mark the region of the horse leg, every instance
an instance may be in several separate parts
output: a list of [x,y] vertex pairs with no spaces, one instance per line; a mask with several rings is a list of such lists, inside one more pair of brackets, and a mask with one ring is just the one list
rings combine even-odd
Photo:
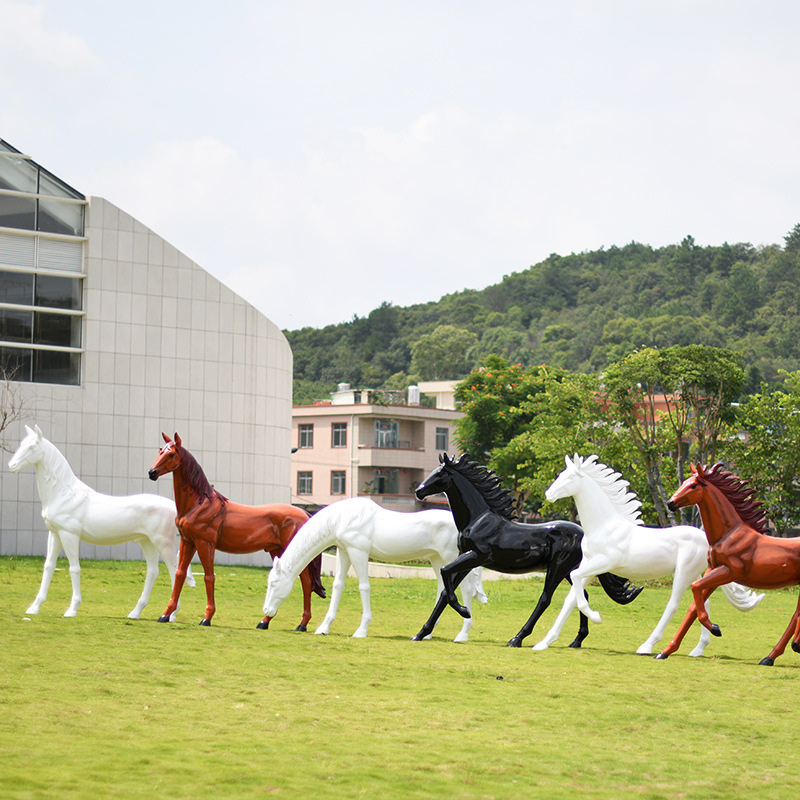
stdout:
[[683,621],[675,635],[661,653],[653,657],[658,660],[664,660],[678,649],[684,637],[697,617],[695,602],[691,602]]
[[38,614],[42,603],[46,600],[50,583],[52,579],[60,551],[62,546],[59,537],[50,530],[48,534],[47,550],[40,588],[34,600],[27,610],[26,614]]
[[300,623],[295,630],[299,632],[307,632],[307,625],[311,618],[311,606],[312,580],[307,566],[300,573],[300,579],[303,596],[303,612]]
[[[692,580],[692,576],[688,571],[688,565],[677,564],[673,577],[673,583],[668,601],[656,626],[647,639],[639,647],[635,653],[642,655],[651,655],[654,646],[662,639],[665,630],[678,608],[682,597]],[[703,654],[701,650],[697,655]],[[701,643],[703,637],[701,632]]]
[[793,633],[796,634],[792,643],[792,649],[796,652],[800,652],[800,644],[796,641],[797,637],[796,633],[800,623],[800,595],[798,598],[798,604],[787,628],[770,654],[759,662],[760,665],[773,666],[776,658],[782,655],[789,640]]
[[134,609],[128,614],[128,618],[133,619],[139,619],[144,608],[147,606],[152,589],[159,572],[158,559],[159,558],[157,550],[151,541],[145,539],[140,542],[146,562],[146,577],[142,593]]
[[574,582],[565,598],[558,616],[548,632],[543,639],[531,648],[537,652],[546,649],[557,640],[564,625],[571,612],[576,608],[577,604],[575,596],[577,589]]
[[348,554],[357,576],[362,605],[362,616],[359,626],[353,635],[353,638],[365,638],[367,635],[367,629],[371,621],[370,592],[370,587],[368,571],[368,567],[369,557],[367,552],[360,550],[355,550]]
[[474,551],[467,551],[459,556],[451,563],[444,566],[441,571],[442,579],[444,586],[444,591],[448,604],[464,618],[470,618],[470,611],[458,601],[455,591],[459,584],[466,576],[470,570],[482,565],[483,561],[480,555]]
[[342,546],[337,548],[337,565],[331,595],[331,599],[327,613],[321,624],[316,628],[315,634],[322,635],[327,635],[331,625],[336,617],[338,606],[345,586],[347,574],[350,567],[350,558]]
[[79,536],[67,531],[62,531],[60,535],[62,545],[66,556],[69,562],[69,569],[72,586],[72,597],[71,602],[67,610],[64,614],[65,617],[76,617],[78,608],[82,601],[80,583],[80,577],[81,569],[79,559]]
[[420,631],[416,635],[412,637],[411,641],[419,641],[430,638],[433,630],[439,619],[444,609],[447,605],[447,599],[445,591],[443,589],[438,596],[433,610],[429,618],[424,624]]
[[598,555],[588,558],[584,557],[578,567],[569,574],[575,588],[574,595],[579,610],[585,614],[593,623],[598,624],[602,622],[601,615],[589,607],[588,596],[585,590],[586,583],[592,578],[599,574],[610,571],[611,565],[607,557],[602,555]]
[[184,582],[186,578],[189,565],[196,551],[194,542],[181,537],[179,546],[178,565],[174,578],[171,597],[163,614],[158,619],[159,622],[165,623],[173,620],[179,604],[179,599]]
[[199,624],[202,626],[210,626],[212,618],[215,612],[215,585],[214,562],[215,548],[213,544],[204,540],[196,542],[197,552],[204,570],[204,576],[206,588],[207,602],[204,617]]
[[715,636],[721,636],[721,631],[718,625],[711,623],[706,606],[705,601],[712,592],[720,586],[731,581],[734,577],[727,566],[721,565],[716,567],[708,569],[705,574],[691,585],[698,621]]
[[507,647],[521,647],[522,642],[532,631],[541,616],[551,603],[554,592],[563,579],[568,577],[568,567],[559,567],[551,563],[548,567],[544,582],[544,586],[532,613],[519,632],[507,643]]

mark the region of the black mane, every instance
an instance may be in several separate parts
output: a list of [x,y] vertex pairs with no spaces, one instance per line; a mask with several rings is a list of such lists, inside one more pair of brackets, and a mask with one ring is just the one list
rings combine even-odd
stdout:
[[518,520],[517,503],[512,493],[502,487],[501,480],[494,471],[470,459],[468,454],[464,453],[457,461],[448,459],[444,463],[470,482],[488,504],[491,511],[511,521]]

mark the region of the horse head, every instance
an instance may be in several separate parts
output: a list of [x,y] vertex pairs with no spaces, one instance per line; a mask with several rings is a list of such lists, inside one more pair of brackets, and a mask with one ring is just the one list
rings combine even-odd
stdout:
[[36,424],[33,429],[26,425],[25,428],[27,434],[11,458],[8,465],[10,470],[15,473],[27,466],[37,464],[44,456],[44,450],[42,446],[44,439],[42,432]]
[[684,481],[678,489],[669,500],[667,504],[668,508],[672,511],[685,507],[698,504],[706,484],[706,477],[708,470],[699,463],[690,465],[692,475],[688,479]]
[[155,481],[162,475],[173,472],[179,468],[181,461],[181,439],[176,431],[174,441],[166,434],[162,432],[162,436],[165,442],[148,473],[150,479]]
[[593,464],[597,461],[597,456],[593,455],[584,459],[576,453],[572,459],[565,455],[565,468],[557,477],[544,494],[548,502],[553,502],[571,496],[577,491],[580,480],[584,477],[583,466]]
[[273,557],[272,567],[268,576],[267,591],[264,603],[263,610],[266,617],[273,618],[277,613],[278,609],[290,593],[294,582],[294,577],[291,573],[291,570],[284,569],[279,557]]
[[417,498],[421,500],[433,494],[444,493],[448,487],[452,484],[452,478],[451,467],[454,462],[446,453],[441,453],[439,457],[440,466],[434,469],[416,489],[415,493]]

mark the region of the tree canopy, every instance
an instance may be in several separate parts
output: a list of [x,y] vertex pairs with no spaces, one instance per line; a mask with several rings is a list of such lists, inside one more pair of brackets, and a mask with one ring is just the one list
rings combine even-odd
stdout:
[[742,352],[744,371],[743,393],[759,392],[762,382],[773,389],[781,385],[780,370],[800,370],[800,223],[784,236],[784,243],[758,247],[745,243],[701,246],[689,235],[681,243],[658,248],[638,243],[563,256],[555,254],[525,270],[506,275],[501,282],[480,290],[457,291],[434,302],[398,308],[387,301],[364,317],[336,325],[285,332],[294,353],[294,379],[333,388],[340,380],[380,389],[392,378],[409,382],[431,376],[460,379],[494,353],[525,367],[542,363],[576,372],[597,373],[639,348],[702,345]]

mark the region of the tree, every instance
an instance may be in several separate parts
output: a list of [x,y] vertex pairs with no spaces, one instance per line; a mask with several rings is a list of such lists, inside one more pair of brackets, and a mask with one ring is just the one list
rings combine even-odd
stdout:
[[755,497],[763,503],[769,517],[779,532],[784,532],[789,528],[800,525],[800,372],[785,373],[785,390],[768,391],[766,386],[738,409],[737,422],[744,436],[737,436],[724,444],[723,451],[737,473],[753,488]]
[[9,369],[4,365],[0,365],[0,447],[7,452],[12,452],[13,448],[9,447],[6,441],[4,432],[13,423],[26,417],[25,406],[25,400],[21,384],[14,380],[15,370]]
[[419,375],[422,380],[439,380],[460,378],[470,370],[466,356],[468,350],[477,343],[477,336],[470,331],[451,325],[440,325],[431,333],[422,336],[411,348],[411,372]]

